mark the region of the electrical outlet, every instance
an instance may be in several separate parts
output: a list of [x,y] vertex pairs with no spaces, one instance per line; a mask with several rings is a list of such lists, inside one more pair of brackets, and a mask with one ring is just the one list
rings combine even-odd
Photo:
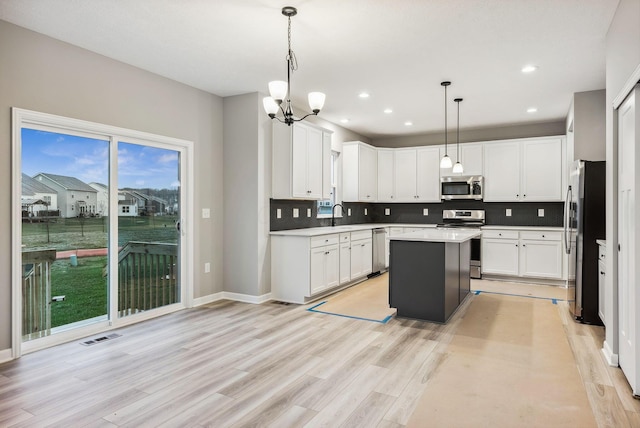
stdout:
[[423,214],[424,216],[428,216],[429,214],[429,210],[426,208],[423,209]]
[[512,210],[510,209],[506,209],[506,213],[504,214],[508,217],[511,217],[512,215]]
[[386,216],[390,215],[390,208],[385,208],[385,215],[388,215]]
[[208,262],[204,264],[204,273],[210,273],[211,269],[210,263]]
[[312,215],[312,210],[313,209],[309,208],[307,210],[307,217],[311,217]]
[[540,217],[544,217],[544,209],[538,209],[538,216]]
[[347,215],[350,216],[351,216],[351,208],[348,208],[347,211]]
[[276,211],[276,217],[277,219],[281,219],[282,217],[282,213],[280,208],[279,207]]
[[202,211],[202,217],[203,219],[207,219],[210,218],[210,209],[208,208],[203,208]]
[[366,208],[364,208],[364,214],[365,216],[368,215],[368,209]]
[[299,209],[297,208],[293,208],[293,218],[298,218],[299,216]]

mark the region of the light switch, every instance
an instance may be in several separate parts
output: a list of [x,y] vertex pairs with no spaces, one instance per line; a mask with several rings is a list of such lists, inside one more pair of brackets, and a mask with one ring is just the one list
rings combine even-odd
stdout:
[[506,211],[505,215],[508,217],[512,216],[512,210],[510,209],[506,209]]
[[351,208],[348,208],[347,213],[348,216],[351,216]]
[[293,218],[298,218],[299,216],[299,209],[297,208],[293,208]]
[[307,210],[307,217],[311,217],[312,215],[312,210],[313,209],[309,208]]
[[390,208],[385,208],[385,215],[388,215],[386,216],[390,215]]
[[423,214],[424,216],[428,216],[429,214],[429,212],[427,208],[424,208],[423,210]]
[[205,219],[210,218],[210,209],[208,208],[203,208],[202,211],[202,218]]
[[282,217],[281,210],[279,207],[276,211],[276,218],[279,219]]
[[210,273],[211,268],[210,263],[208,263],[208,262],[204,264],[204,273]]
[[544,217],[544,209],[538,209],[538,216],[540,217]]
[[364,215],[366,216],[368,213],[368,209],[366,208],[364,208]]

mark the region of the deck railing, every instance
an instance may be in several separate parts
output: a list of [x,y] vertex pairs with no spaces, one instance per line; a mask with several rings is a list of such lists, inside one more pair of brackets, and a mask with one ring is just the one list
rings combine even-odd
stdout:
[[47,250],[22,251],[22,332],[24,340],[29,340],[49,335],[51,328],[51,265],[56,259],[56,250],[51,249]]
[[142,311],[156,308],[179,302],[180,298],[180,291],[177,268],[178,254],[177,244],[165,243],[129,242],[119,251],[118,263],[119,281],[119,293],[118,312],[121,318]]

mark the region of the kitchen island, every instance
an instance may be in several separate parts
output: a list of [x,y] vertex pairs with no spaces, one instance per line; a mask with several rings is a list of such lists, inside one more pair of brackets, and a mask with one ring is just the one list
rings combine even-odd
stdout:
[[397,309],[397,316],[442,323],[446,322],[468,295],[470,290],[470,240],[481,235],[479,230],[427,229],[401,235],[391,238],[390,247],[389,278],[389,302],[391,307]]

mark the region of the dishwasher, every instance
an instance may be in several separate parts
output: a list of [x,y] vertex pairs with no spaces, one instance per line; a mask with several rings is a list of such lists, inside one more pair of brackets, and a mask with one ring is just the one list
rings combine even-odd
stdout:
[[385,250],[386,232],[385,228],[374,228],[372,231],[372,273],[368,276],[370,277],[378,275],[385,270],[386,260]]

